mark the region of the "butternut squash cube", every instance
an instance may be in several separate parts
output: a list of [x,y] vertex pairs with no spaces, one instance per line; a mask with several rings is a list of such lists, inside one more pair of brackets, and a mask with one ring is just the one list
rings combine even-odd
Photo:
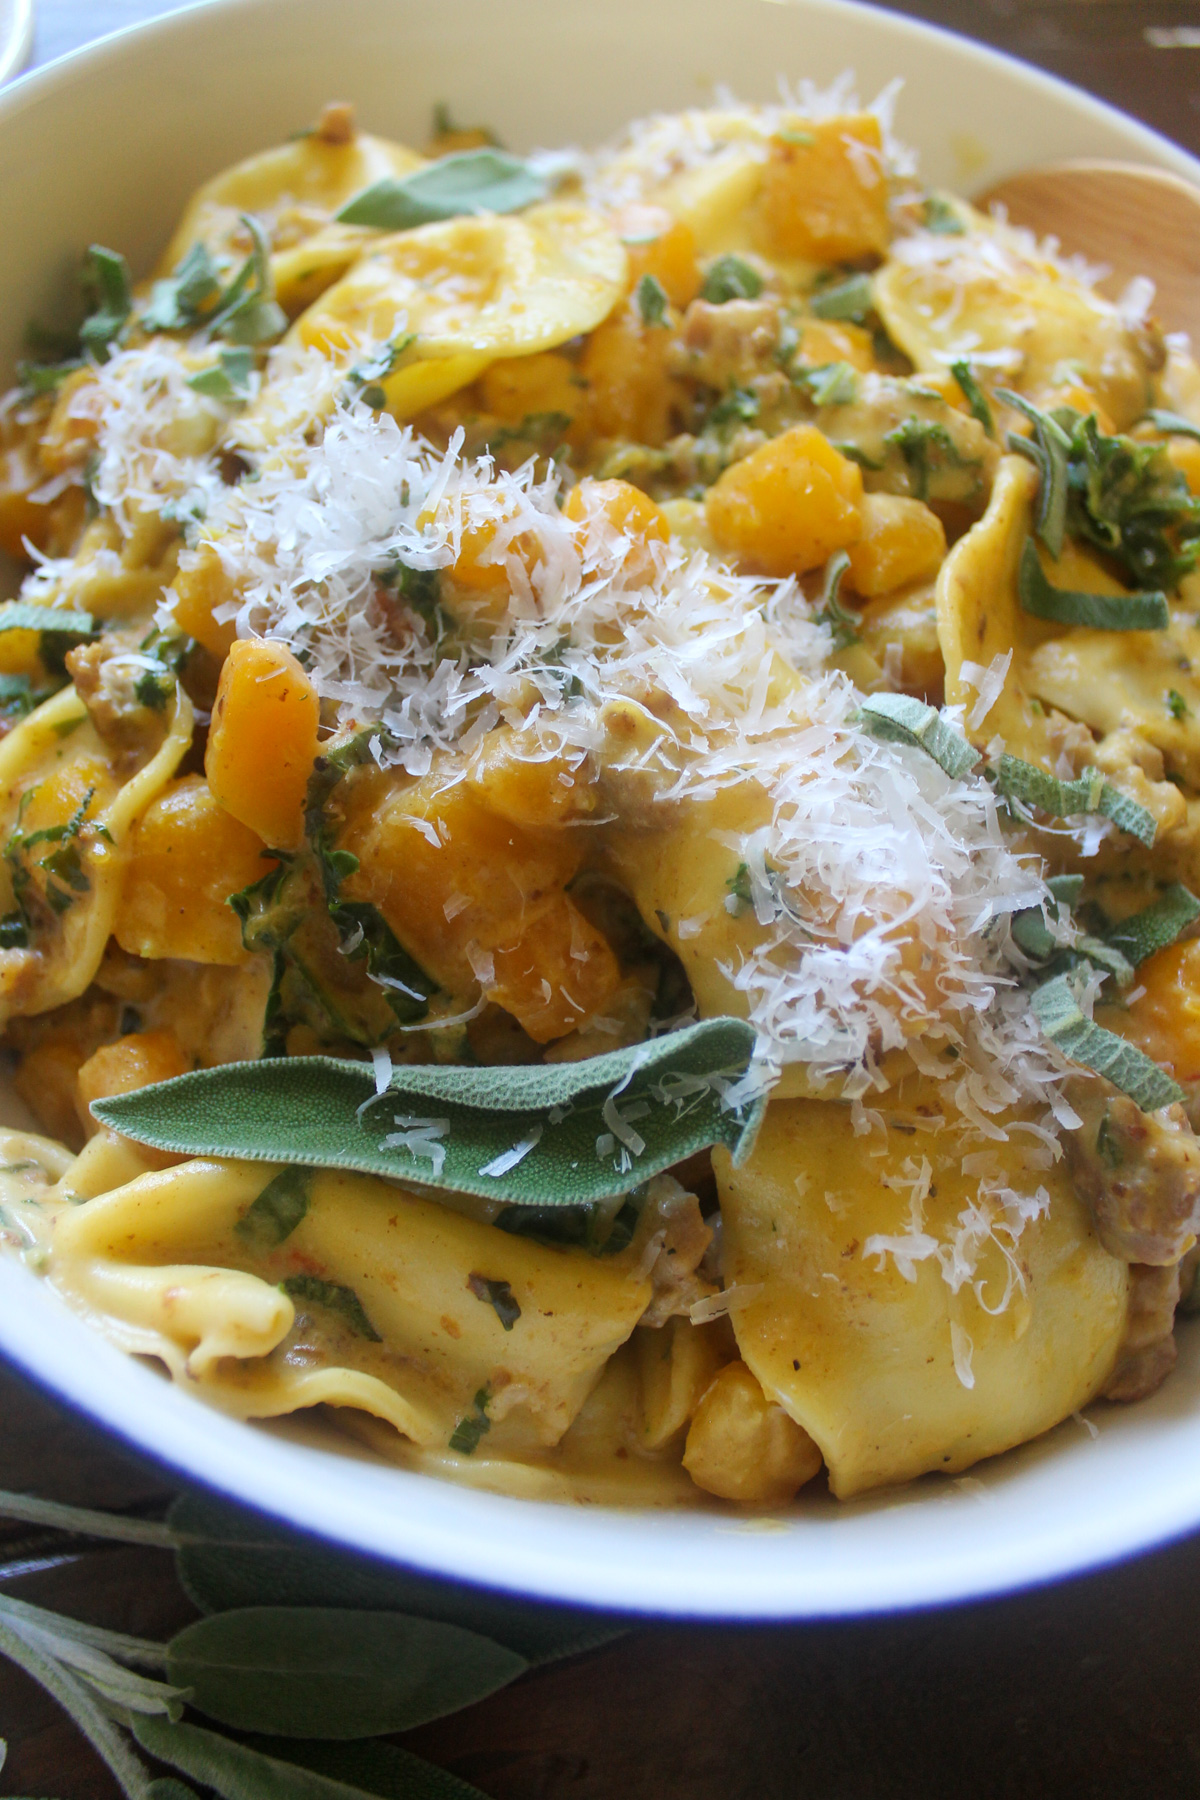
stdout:
[[304,840],[304,797],[318,747],[319,702],[315,689],[295,656],[280,643],[256,639],[235,641],[222,668],[206,751],[205,770],[215,802],[274,849],[295,850]]
[[768,249],[775,254],[825,264],[853,261],[886,252],[889,241],[887,181],[879,122],[871,113],[805,124],[772,140],[763,178],[762,215]]
[[787,1502],[822,1466],[822,1454],[812,1439],[780,1406],[771,1403],[746,1364],[738,1360],[720,1370],[699,1403],[687,1435],[683,1463],[696,1485],[725,1499],[769,1505]]
[[948,549],[942,521],[924,503],[916,499],[880,493],[865,495],[862,502],[862,536],[849,547],[849,578],[855,590],[865,598],[874,598],[936,575]]
[[691,228],[684,220],[675,220],[665,208],[635,203],[618,213],[614,222],[628,255],[630,291],[635,292],[642,278],[648,274],[660,283],[672,305],[683,310],[699,293],[702,279],[698,265],[696,238]]
[[180,629],[219,659],[224,659],[237,638],[234,622],[218,623],[213,616],[216,608],[234,599],[234,590],[211,543],[200,547],[194,558],[185,558],[190,566],[180,568],[174,580],[172,611]]
[[263,840],[218,805],[203,778],[193,775],[171,782],[146,811],[131,835],[130,856],[114,935],[123,950],[147,959],[177,958],[205,964],[240,966],[251,960],[243,947],[239,922],[228,903],[229,896],[261,878],[274,863],[266,859]]
[[832,553],[857,543],[862,531],[862,475],[858,466],[841,455],[814,425],[795,425],[725,471],[706,495],[707,523],[718,546],[751,571],[777,577],[800,573],[822,565]]
[[603,521],[613,530],[630,538],[632,542],[622,561],[622,572],[628,581],[645,581],[653,575],[653,558],[645,546],[652,542],[666,543],[671,535],[668,520],[657,505],[639,489],[626,481],[585,479],[570,490],[563,505],[564,516],[580,524]]

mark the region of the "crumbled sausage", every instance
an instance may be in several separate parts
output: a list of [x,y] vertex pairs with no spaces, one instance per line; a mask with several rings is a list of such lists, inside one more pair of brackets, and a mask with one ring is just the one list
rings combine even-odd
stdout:
[[1127,1262],[1160,1266],[1175,1264],[1192,1246],[1200,1229],[1200,1144],[1180,1103],[1144,1114],[1132,1100],[1101,1079],[1080,1079],[1069,1085],[1069,1098],[1082,1120],[1080,1127],[1066,1135],[1066,1153],[1076,1191],[1089,1209],[1100,1241],[1111,1254]]
[[1167,1266],[1132,1265],[1129,1307],[1126,1330],[1112,1375],[1103,1391],[1105,1398],[1129,1403],[1143,1398],[1156,1390],[1176,1363],[1177,1348],[1173,1332],[1175,1311],[1180,1295],[1180,1263]]

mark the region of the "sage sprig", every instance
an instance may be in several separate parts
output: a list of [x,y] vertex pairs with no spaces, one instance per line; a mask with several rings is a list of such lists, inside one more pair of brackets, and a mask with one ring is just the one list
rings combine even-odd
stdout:
[[467,214],[516,212],[544,198],[549,188],[545,178],[523,159],[489,145],[443,157],[405,177],[384,177],[350,198],[334,217],[340,222],[394,232]]
[[631,1048],[568,1064],[526,1067],[400,1065],[379,1093],[371,1065],[322,1057],[277,1058],[205,1069],[94,1104],[94,1115],[124,1135],[181,1154],[236,1157],[291,1165],[353,1169],[417,1184],[536,1206],[570,1206],[615,1197],[700,1149],[723,1142],[739,1161],[749,1153],[766,1103],[760,1092],[739,1101],[736,1087],[747,1072],[756,1035],[749,1023],[718,1017]]
[[1018,594],[1023,610],[1033,616],[1058,623],[1118,631],[1164,629],[1171,621],[1166,595],[1160,591],[1146,590],[1117,595],[1111,595],[1058,588],[1048,581],[1032,539],[1028,538],[1023,549],[1018,576]]
[[1036,988],[1032,997],[1032,1010],[1046,1036],[1071,1060],[1084,1065],[1131,1097],[1142,1111],[1151,1112],[1184,1098],[1179,1084],[1130,1041],[1096,1024],[1082,1013],[1071,979],[1064,974]]

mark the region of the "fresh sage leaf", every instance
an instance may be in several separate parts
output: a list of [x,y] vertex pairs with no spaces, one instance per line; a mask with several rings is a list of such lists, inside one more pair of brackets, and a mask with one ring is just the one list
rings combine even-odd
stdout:
[[952,202],[942,195],[934,193],[927,196],[922,207],[922,222],[926,230],[935,235],[950,236],[966,235],[966,227]]
[[96,244],[89,248],[84,261],[84,286],[96,308],[80,327],[80,341],[84,351],[100,364],[107,361],[115,342],[119,340],[131,312],[133,302],[131,277],[125,258],[118,253]]
[[980,755],[961,733],[943,719],[937,709],[911,696],[881,693],[866,698],[857,716],[874,735],[922,749],[953,779],[959,779],[970,773],[982,760]]
[[269,1606],[213,1615],[183,1629],[168,1644],[168,1672],[173,1683],[190,1689],[192,1706],[234,1729],[305,1738],[351,1739],[410,1729],[468,1706],[512,1682],[530,1666],[524,1657],[494,1641],[454,1625],[380,1612]]
[[458,1582],[448,1582],[330,1546],[202,1491],[184,1492],[172,1505],[168,1523],[177,1543],[176,1566],[183,1589],[202,1612],[210,1613],[263,1605],[347,1608],[401,1613],[457,1625],[507,1645],[535,1665],[600,1646],[624,1634],[623,1626],[600,1614],[508,1597]]
[[492,1428],[488,1410],[491,1398],[490,1389],[485,1385],[475,1393],[471,1412],[460,1418],[448,1441],[450,1448],[463,1455],[473,1455],[482,1439]]
[[1164,629],[1170,621],[1166,596],[1163,592],[1145,591],[1113,596],[1062,589],[1052,585],[1046,576],[1032,539],[1025,542],[1019,570],[1018,589],[1022,608],[1033,616],[1069,625],[1078,625],[1116,631]]
[[382,1338],[369,1319],[355,1291],[347,1286],[331,1282],[311,1274],[298,1274],[285,1278],[281,1284],[283,1291],[296,1302],[319,1305],[339,1315],[355,1334],[371,1342],[383,1342]]
[[1038,535],[1056,560],[1061,554],[1066,530],[1068,495],[1068,473],[1071,439],[1058,421],[1012,391],[997,387],[995,397],[1021,413],[1034,426],[1032,438],[1009,432],[1007,439],[1008,448],[1033,462],[1040,476],[1035,525]]
[[983,428],[988,437],[994,439],[996,435],[993,415],[983,389],[971,370],[970,363],[964,359],[950,364],[951,371],[968,404],[971,413]]
[[546,197],[547,181],[520,158],[494,147],[481,147],[446,156],[402,178],[386,176],[355,195],[334,215],[340,222],[388,231],[398,231],[467,214],[488,213],[506,214],[518,211]]
[[719,257],[707,271],[702,284],[700,297],[708,303],[720,305],[736,300],[757,298],[762,291],[764,283],[760,273],[742,258],[731,254]]
[[665,289],[653,274],[645,273],[638,284],[635,296],[642,323],[647,326],[664,325],[669,304],[669,299]]
[[815,616],[815,622],[830,625],[833,648],[840,649],[859,643],[860,618],[843,607],[840,600],[841,585],[851,561],[844,550],[831,555],[825,568],[822,591]]
[[150,1800],[198,1800],[195,1790],[175,1777],[160,1777],[151,1782],[148,1791]]
[[250,381],[254,368],[253,350],[244,346],[224,346],[220,349],[218,362],[188,377],[187,385],[199,393],[226,402],[246,401],[250,396]]
[[269,1755],[217,1733],[189,1723],[171,1725],[164,1721],[135,1718],[131,1729],[144,1751],[181,1771],[225,1800],[373,1800],[378,1800],[378,1790],[365,1789],[351,1782],[306,1768],[277,1755]]
[[1143,1112],[1152,1112],[1184,1098],[1179,1085],[1158,1065],[1127,1040],[1087,1019],[1080,1009],[1069,976],[1061,975],[1033,990],[1031,1008],[1044,1033],[1066,1057],[1091,1069],[1128,1095]]
[[1156,901],[1110,928],[1107,934],[1108,943],[1123,953],[1135,967],[1159,951],[1173,944],[1200,916],[1200,901],[1182,883],[1173,883],[1165,889]]
[[570,1064],[525,1067],[399,1066],[380,1095],[370,1065],[321,1057],[280,1058],[219,1066],[93,1103],[93,1116],[133,1139],[183,1154],[247,1158],[318,1167],[346,1167],[414,1183],[538,1206],[567,1206],[617,1196],[703,1147],[724,1142],[739,1161],[749,1153],[766,1101],[762,1094],[740,1100],[736,1085],[747,1071],[754,1043],[754,1029],[742,1020],[718,1017],[630,1048]]
[[251,1736],[248,1747],[340,1782],[349,1782],[382,1800],[486,1800],[479,1790],[444,1769],[392,1744],[368,1740],[339,1744]]
[[865,274],[857,274],[841,282],[821,288],[810,295],[808,301],[809,310],[818,318],[831,321],[846,321],[861,324],[873,309],[873,291],[870,277]]
[[1087,769],[1076,779],[1065,781],[1028,762],[1004,752],[988,773],[1003,797],[1062,818],[1080,814],[1097,814],[1108,818],[1122,830],[1149,847],[1153,844],[1157,827],[1152,814],[1118,790],[1095,768]]
[[0,602],[0,633],[15,630],[30,630],[42,635],[72,640],[77,643],[95,636],[95,626],[92,616],[86,612],[56,608],[18,601]]
[[311,1170],[289,1166],[271,1179],[236,1226],[234,1231],[245,1241],[257,1248],[272,1249],[285,1241],[302,1221],[308,1211],[311,1182]]
[[[852,405],[859,398],[859,373],[849,364],[843,361],[796,370],[791,377],[796,385],[802,387],[809,393],[814,405],[820,408]],[[845,455],[845,447],[840,447]]]
[[174,1538],[167,1524],[46,1501],[37,1496],[0,1491],[0,1518],[9,1518],[73,1534],[168,1549],[174,1546]]
[[1156,408],[1149,411],[1145,416],[1156,429],[1166,434],[1188,437],[1200,441],[1200,425],[1172,411]]

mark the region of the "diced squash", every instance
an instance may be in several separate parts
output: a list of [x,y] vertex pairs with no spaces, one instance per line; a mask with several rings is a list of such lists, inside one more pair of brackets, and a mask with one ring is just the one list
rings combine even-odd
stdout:
[[177,573],[168,600],[181,631],[193,638],[218,659],[225,658],[236,639],[236,626],[232,621],[219,624],[213,616],[216,608],[234,598],[233,589],[212,544],[204,544]]
[[525,357],[504,358],[492,364],[479,379],[479,393],[483,408],[512,427],[532,417],[558,414],[572,421],[582,408],[583,388],[572,361],[557,352],[549,351]]
[[871,336],[864,328],[851,322],[836,322],[807,317],[803,322],[801,339],[797,360],[804,365],[820,367],[841,361],[862,372],[871,372],[875,367]]
[[659,447],[670,436],[674,388],[665,363],[671,334],[660,326],[644,325],[633,306],[626,306],[592,332],[581,360],[580,375],[586,381],[590,430],[598,437],[621,439]]
[[881,493],[865,495],[862,502],[862,537],[848,549],[850,583],[863,598],[874,598],[936,575],[948,550],[942,521],[923,502],[910,498]]
[[535,918],[528,921],[514,943],[498,945],[492,953],[493,975],[482,983],[487,996],[517,1019],[534,1042],[544,1043],[566,1035],[603,1007],[621,984],[620,967],[607,941],[564,893],[554,894]]
[[230,895],[260,879],[271,868],[262,839],[217,805],[205,780],[195,774],[173,782],[154,800],[131,834],[131,852],[114,934],[123,950],[147,959],[178,958],[200,963],[239,966],[250,960],[242,945],[239,921],[227,902]]
[[1146,960],[1138,969],[1138,987],[1145,990],[1125,1008],[1105,1014],[1104,1023],[1138,1045],[1154,1060],[1168,1068],[1181,1083],[1200,1080],[1200,940],[1191,939],[1167,947]]
[[772,253],[820,263],[847,262],[886,252],[889,242],[887,181],[879,122],[873,115],[863,114],[817,122],[805,122],[803,128],[773,139],[763,176],[762,213],[767,243]]
[[601,481],[586,479],[570,490],[563,505],[564,516],[581,524],[603,521],[607,526],[632,540],[623,560],[622,569],[626,580],[645,581],[654,573],[653,557],[646,547],[653,542],[666,543],[671,535],[668,520],[657,505],[638,488],[622,480]]
[[13,1077],[14,1090],[45,1133],[73,1148],[78,1148],[82,1141],[77,1102],[77,1076],[87,1052],[73,1037],[52,1037],[35,1045],[23,1054]]
[[696,1485],[727,1500],[771,1505],[785,1502],[821,1469],[822,1455],[810,1436],[779,1406],[770,1402],[749,1368],[738,1360],[720,1370],[701,1400],[690,1425],[682,1461]]
[[566,758],[547,751],[535,735],[501,727],[487,734],[470,763],[468,779],[472,789],[491,811],[512,824],[536,830],[588,816],[595,808],[595,793],[586,766],[574,768]]
[[172,1035],[164,1031],[129,1034],[110,1044],[102,1046],[79,1068],[76,1087],[79,1118],[89,1137],[101,1128],[88,1109],[93,1101],[129,1092],[188,1072],[190,1064]]
[[707,522],[717,544],[750,570],[772,576],[798,574],[823,564],[833,552],[853,546],[862,532],[862,476],[859,467],[841,455],[815,426],[795,425],[723,472],[706,497]]
[[94,447],[99,430],[104,398],[93,369],[85,368],[70,374],[58,389],[53,410],[39,443],[39,455],[42,466],[48,475],[54,475],[82,465]]
[[83,486],[70,486],[50,501],[33,498],[47,480],[43,470],[30,454],[27,446],[15,445],[0,451],[0,549],[20,563],[28,560],[25,539],[46,554],[57,555],[69,551],[83,525],[86,502]]
[[295,656],[280,643],[256,639],[235,641],[223,666],[207,744],[205,770],[215,802],[273,848],[295,850],[304,841],[304,800],[318,745],[319,703],[315,689]]
[[634,292],[644,275],[650,274],[660,283],[672,305],[680,309],[686,308],[699,292],[701,284],[695,236],[687,222],[674,219],[664,207],[635,204],[622,209],[613,220],[629,259],[629,286]]

